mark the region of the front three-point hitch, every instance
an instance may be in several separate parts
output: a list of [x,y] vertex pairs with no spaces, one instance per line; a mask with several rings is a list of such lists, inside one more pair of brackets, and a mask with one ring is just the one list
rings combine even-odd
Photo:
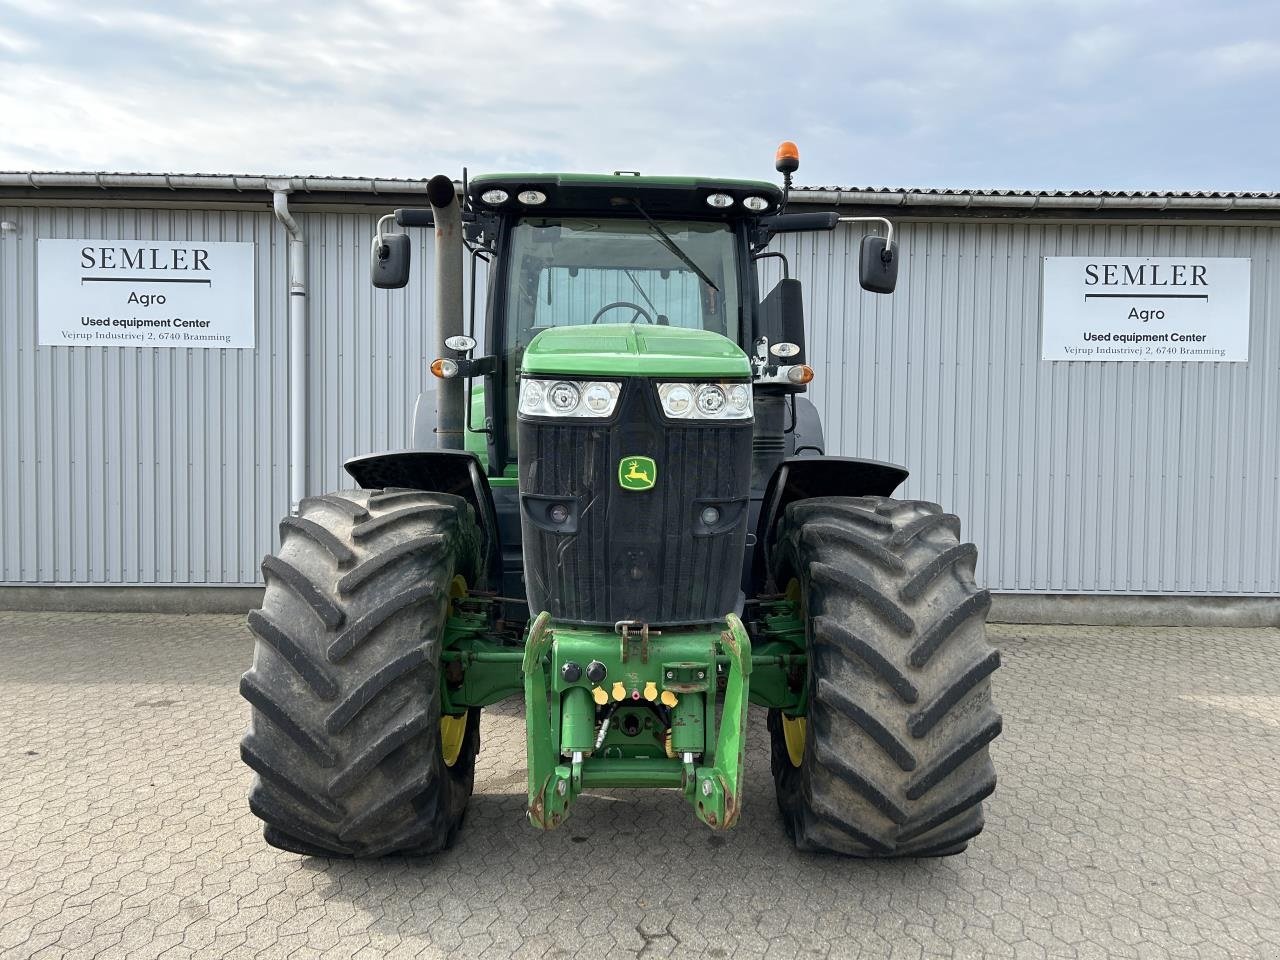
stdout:
[[[746,721],[752,663],[751,642],[741,620],[731,613],[720,628],[696,627],[657,630],[640,623],[620,622],[614,630],[554,625],[546,612],[533,622],[526,644],[523,666],[526,706],[530,823],[548,830],[562,823],[573,800],[586,788],[649,787],[682,789],[700,819],[716,830],[731,827],[739,816]],[[717,691],[723,687],[723,705],[717,717]]]

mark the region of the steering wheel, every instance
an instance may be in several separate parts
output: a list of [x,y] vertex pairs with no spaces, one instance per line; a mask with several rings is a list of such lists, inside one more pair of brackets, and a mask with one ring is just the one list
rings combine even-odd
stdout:
[[653,324],[654,320],[648,312],[641,306],[635,303],[627,301],[616,301],[605,305],[598,310],[590,322],[595,325],[605,313],[613,309],[624,308],[632,309],[636,312],[629,322],[633,324],[638,322],[642,319],[647,323]]

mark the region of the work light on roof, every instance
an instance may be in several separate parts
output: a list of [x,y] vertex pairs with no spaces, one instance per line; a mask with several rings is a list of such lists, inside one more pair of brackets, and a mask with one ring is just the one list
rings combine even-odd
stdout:
[[754,212],[760,212],[765,210],[769,207],[769,202],[766,198],[757,196],[748,196],[743,201],[743,206],[748,210]]
[[522,204],[527,205],[539,205],[545,202],[547,198],[543,192],[536,190],[525,190],[520,192],[517,196],[518,201]]
[[707,204],[715,208],[721,209],[730,207],[734,202],[733,197],[727,194],[721,193],[715,193],[708,196],[706,199]]
[[505,191],[500,189],[492,189],[484,192],[481,196],[482,201],[489,205],[496,206],[506,202],[509,198],[509,194]]

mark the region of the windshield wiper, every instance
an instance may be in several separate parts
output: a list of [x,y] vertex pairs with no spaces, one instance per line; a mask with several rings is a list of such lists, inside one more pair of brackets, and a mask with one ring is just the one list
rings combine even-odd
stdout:
[[662,228],[643,208],[634,198],[632,202],[636,209],[652,227],[661,243],[674,255],[692,270],[704,282],[714,291],[718,291],[718,287],[710,278],[675,242]]

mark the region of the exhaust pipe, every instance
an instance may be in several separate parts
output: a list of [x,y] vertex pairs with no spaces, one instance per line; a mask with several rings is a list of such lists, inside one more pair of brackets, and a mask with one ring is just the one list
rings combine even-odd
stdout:
[[[436,357],[451,356],[444,343],[448,338],[463,335],[463,242],[461,210],[453,180],[445,175],[437,175],[427,183],[427,196],[433,212],[435,228],[435,289]],[[464,378],[438,379],[436,441],[437,448],[463,449],[465,416]]]

